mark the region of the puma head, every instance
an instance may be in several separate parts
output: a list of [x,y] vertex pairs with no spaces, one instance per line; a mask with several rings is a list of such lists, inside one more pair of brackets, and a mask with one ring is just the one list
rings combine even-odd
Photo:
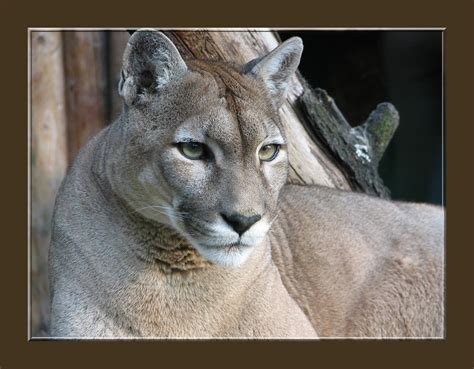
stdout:
[[301,38],[289,39],[267,55],[242,66],[194,60],[185,61],[171,41],[162,33],[152,30],[139,30],[132,35],[125,50],[119,92],[124,101],[124,111],[120,119],[122,143],[110,170],[114,189],[134,210],[151,219],[172,226],[192,244],[205,259],[222,266],[237,266],[243,263],[265,236],[277,214],[277,201],[279,193],[287,178],[288,167],[287,144],[277,110],[283,103],[290,78],[297,69],[303,48]]

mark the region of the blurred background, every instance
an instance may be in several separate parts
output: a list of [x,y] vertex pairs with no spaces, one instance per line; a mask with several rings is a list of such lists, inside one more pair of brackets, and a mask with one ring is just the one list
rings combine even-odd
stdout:
[[[320,31],[279,31],[282,41],[294,35],[302,37],[305,47],[299,70],[312,86],[325,89],[333,98],[351,125],[356,126],[363,123],[379,102],[392,102],[400,114],[400,125],[380,164],[379,172],[395,199],[442,204],[442,31]],[[122,107],[117,88],[121,65],[122,54],[129,36],[126,31],[32,31],[31,36],[31,94],[30,98],[31,116],[31,335],[35,337],[46,336],[49,324],[49,295],[47,263],[52,211],[57,190],[70,164],[83,144],[93,135],[116,119]]]

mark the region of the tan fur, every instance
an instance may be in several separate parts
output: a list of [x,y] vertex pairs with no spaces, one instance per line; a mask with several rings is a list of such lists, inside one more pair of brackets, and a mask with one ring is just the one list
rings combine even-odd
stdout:
[[[289,40],[265,57],[240,66],[189,60],[185,63],[165,35],[151,31],[140,31],[132,36],[125,52],[120,92],[125,102],[124,112],[118,120],[91,140],[80,153],[62,185],[56,201],[50,257],[52,296],[52,335],[74,337],[301,337],[338,336],[437,336],[442,334],[442,268],[443,212],[436,208],[382,201],[365,196],[316,187],[285,186],[288,169],[285,137],[277,111],[283,100],[287,85],[299,62],[302,46],[300,39]],[[187,139],[204,143],[211,154],[200,160],[189,160],[179,149],[179,143]],[[227,219],[229,214],[260,219],[240,234]],[[258,152],[262,146],[274,143],[282,146],[274,161],[259,161]]]
[[443,314],[443,262],[444,218],[442,210],[434,206],[383,201],[360,194],[316,187],[287,186],[282,192],[280,215],[269,236],[272,244],[273,258],[281,273],[284,284],[317,329],[320,337],[442,337],[444,333]]

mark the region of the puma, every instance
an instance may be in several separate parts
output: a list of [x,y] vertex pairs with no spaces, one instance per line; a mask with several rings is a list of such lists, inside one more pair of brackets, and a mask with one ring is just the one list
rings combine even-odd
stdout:
[[125,50],[119,91],[125,106],[117,121],[103,130],[81,150],[62,185],[56,199],[50,255],[50,279],[52,290],[51,336],[59,337],[337,337],[443,337],[443,269],[444,211],[439,207],[386,201],[355,193],[315,186],[286,185],[288,170],[287,141],[278,116],[290,78],[298,67],[303,48],[300,38],[291,38],[270,53],[243,66],[195,60],[184,60],[170,40],[155,30],[139,30],[132,35]]

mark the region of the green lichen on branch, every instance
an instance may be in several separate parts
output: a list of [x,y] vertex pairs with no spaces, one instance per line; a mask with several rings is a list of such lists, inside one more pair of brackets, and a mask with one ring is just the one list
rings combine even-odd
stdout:
[[384,198],[390,198],[390,193],[378,174],[378,164],[398,125],[399,118],[398,113],[392,104],[386,103],[379,104],[363,125],[353,128],[349,125],[331,97],[323,89],[314,89],[303,79],[304,92],[298,102],[306,118],[305,127],[314,140],[319,143],[325,151],[334,157],[336,162],[345,173],[351,186],[354,190]]
[[378,165],[398,126],[399,120],[399,114],[393,105],[389,103],[381,103],[376,108],[369,116],[365,123],[351,130],[352,135],[367,143],[369,151],[369,155],[374,165]]

